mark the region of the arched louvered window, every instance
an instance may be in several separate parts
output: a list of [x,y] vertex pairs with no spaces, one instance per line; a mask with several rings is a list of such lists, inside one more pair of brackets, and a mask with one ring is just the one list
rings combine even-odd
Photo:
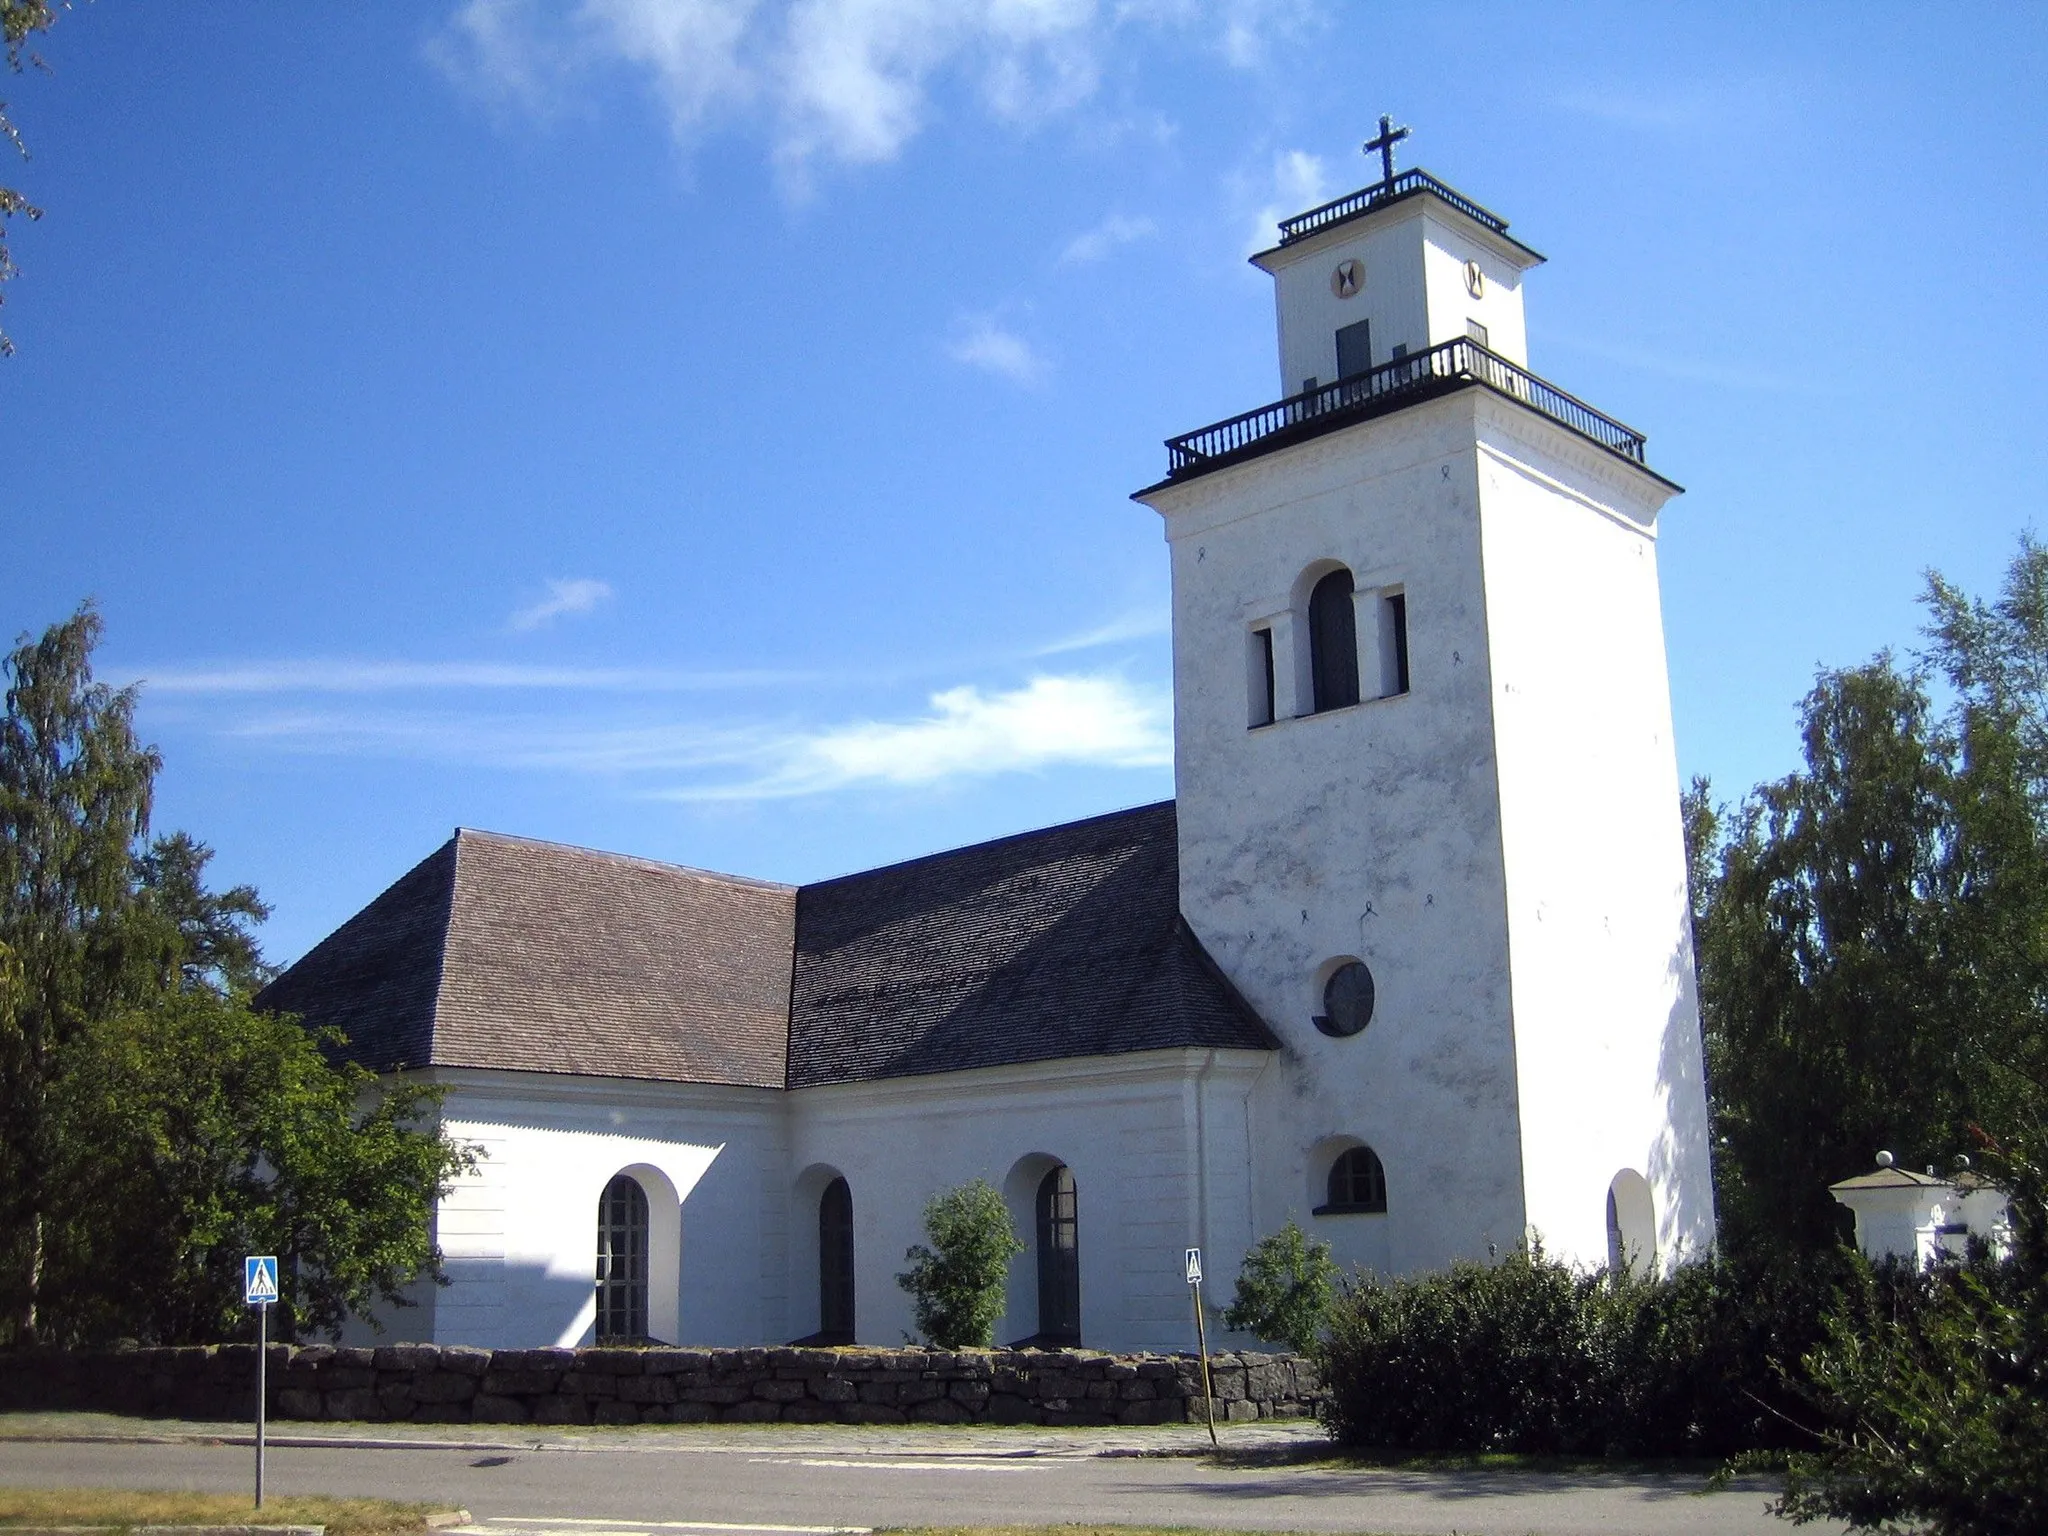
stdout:
[[1310,595],[1308,617],[1314,711],[1319,712],[1357,704],[1360,698],[1353,578],[1349,570],[1341,567],[1319,578]]
[[1048,1172],[1039,1184],[1036,1205],[1039,1311],[1038,1342],[1078,1344],[1081,1336],[1078,1243],[1077,1191],[1071,1170],[1062,1164]]
[[1380,1159],[1370,1147],[1358,1146],[1346,1150],[1331,1164],[1327,1186],[1327,1203],[1317,1209],[1316,1214],[1384,1213],[1388,1207],[1384,1169]]
[[610,1180],[599,1200],[596,1275],[596,1340],[642,1340],[648,1336],[650,1206],[639,1182],[622,1173]]
[[820,1326],[818,1344],[852,1344],[855,1340],[855,1292],[853,1210],[850,1187],[845,1177],[837,1177],[825,1188],[819,1203]]

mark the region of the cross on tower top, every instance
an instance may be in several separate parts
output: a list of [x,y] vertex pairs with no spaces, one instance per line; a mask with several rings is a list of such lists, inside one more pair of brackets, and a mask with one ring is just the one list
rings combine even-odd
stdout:
[[1405,126],[1395,128],[1390,116],[1382,114],[1379,119],[1379,135],[1363,144],[1363,152],[1369,156],[1377,152],[1381,159],[1383,174],[1383,184],[1390,184],[1394,178],[1393,146],[1411,135],[1411,130]]

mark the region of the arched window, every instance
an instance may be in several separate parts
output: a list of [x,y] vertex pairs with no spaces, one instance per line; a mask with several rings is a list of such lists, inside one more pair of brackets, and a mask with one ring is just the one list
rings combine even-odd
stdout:
[[1319,578],[1310,595],[1308,617],[1314,711],[1319,712],[1357,704],[1360,700],[1353,578],[1349,570],[1340,567]]
[[648,1338],[649,1260],[650,1207],[641,1185],[633,1178],[623,1173],[612,1178],[600,1197],[597,1246],[595,1335],[598,1341]]
[[819,1203],[820,1325],[817,1342],[821,1344],[852,1344],[855,1339],[855,1292],[852,1201],[848,1181],[840,1176],[826,1186]]
[[1370,1147],[1358,1146],[1346,1150],[1333,1162],[1328,1177],[1326,1203],[1313,1214],[1384,1213],[1387,1208],[1386,1182],[1382,1162]]
[[1080,1340],[1080,1295],[1078,1249],[1077,1190],[1071,1170],[1062,1164],[1048,1172],[1039,1185],[1036,1202],[1036,1222],[1038,1257],[1039,1320],[1038,1343],[1078,1344]]

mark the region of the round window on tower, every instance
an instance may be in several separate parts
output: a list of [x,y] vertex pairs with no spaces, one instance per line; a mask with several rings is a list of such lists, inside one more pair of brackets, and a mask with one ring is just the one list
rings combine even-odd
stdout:
[[1375,1002],[1375,985],[1371,972],[1362,961],[1351,959],[1340,963],[1329,976],[1323,987],[1323,1012],[1315,1016],[1313,1022],[1322,1033],[1334,1037],[1347,1037],[1361,1033],[1371,1021]]

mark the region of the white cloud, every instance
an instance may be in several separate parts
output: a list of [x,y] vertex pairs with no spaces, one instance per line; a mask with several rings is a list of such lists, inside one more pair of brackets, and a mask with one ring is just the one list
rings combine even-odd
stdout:
[[815,672],[748,670],[715,671],[531,666],[459,662],[387,662],[341,659],[249,663],[212,667],[137,671],[132,680],[142,684],[147,695],[354,694],[483,690],[615,693],[696,691],[814,682],[827,675]]
[[508,618],[507,628],[519,632],[531,631],[545,626],[562,617],[590,612],[613,597],[613,590],[607,582],[586,578],[552,579],[547,582],[548,596],[517,610]]
[[1318,206],[1329,199],[1329,171],[1321,157],[1299,149],[1283,151],[1275,155],[1265,200],[1256,213],[1246,244],[1246,254],[1271,248],[1278,239],[1277,226],[1279,221]]
[[1089,630],[1055,640],[1038,648],[1034,655],[1047,656],[1089,649],[1168,634],[1171,627],[1171,614],[1164,607],[1133,611]]
[[1215,33],[1226,58],[1247,63],[1259,54],[1272,17],[1297,11],[1306,0],[1177,0],[1173,3],[1088,0],[580,0],[560,6],[537,0],[464,0],[427,44],[428,57],[453,81],[496,104],[544,118],[559,110],[605,68],[623,66],[641,75],[663,103],[678,140],[687,145],[715,127],[746,120],[763,128],[787,182],[800,189],[814,161],[866,164],[889,161],[928,123],[934,84],[947,75],[966,78],[988,113],[1003,121],[1036,123],[1070,111],[1093,96],[1117,32],[1139,26]]
[[347,713],[320,709],[288,709],[240,720],[227,727],[227,734],[299,751],[344,755],[411,756],[515,769],[669,781],[643,788],[652,797],[685,801],[735,801],[796,798],[860,785],[927,786],[945,781],[1061,767],[1158,768],[1172,763],[1171,710],[1165,691],[1141,688],[1114,674],[1039,675],[1009,691],[960,686],[931,695],[926,712],[912,719],[872,719],[808,727],[755,723],[724,725],[645,720],[610,723],[526,714],[467,718],[441,711]]
[[961,332],[947,347],[948,355],[956,361],[1026,385],[1038,382],[1048,370],[1046,362],[1026,340],[1003,326],[992,317],[970,317],[963,323]]
[[957,777],[1034,770],[1067,763],[1130,768],[1163,766],[1172,762],[1169,709],[1161,698],[1141,693],[1119,677],[1101,676],[1036,676],[1020,689],[990,694],[968,685],[932,695],[930,714],[910,722],[867,722],[829,729],[793,743],[789,758],[775,773],[750,788],[753,793],[807,793],[865,780],[912,786]]
[[1084,265],[1100,262],[1121,247],[1153,235],[1157,226],[1148,218],[1133,218],[1113,213],[1093,228],[1073,238],[1063,250],[1059,258],[1060,265]]

